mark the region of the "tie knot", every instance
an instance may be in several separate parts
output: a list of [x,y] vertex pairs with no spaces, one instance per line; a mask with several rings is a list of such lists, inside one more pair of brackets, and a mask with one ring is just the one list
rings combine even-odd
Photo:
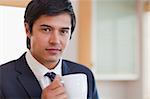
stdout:
[[52,82],[55,78],[56,74],[53,72],[49,72],[44,75],[45,76],[49,77],[49,78]]

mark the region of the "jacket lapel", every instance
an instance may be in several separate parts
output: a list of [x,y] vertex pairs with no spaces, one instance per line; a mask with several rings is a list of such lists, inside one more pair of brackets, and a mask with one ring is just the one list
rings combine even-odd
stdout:
[[16,71],[19,73],[18,78],[19,83],[23,86],[30,98],[36,97],[36,99],[40,98],[38,99],[40,99],[41,94],[42,90],[36,78],[31,70],[28,65],[25,58],[25,54],[19,59],[18,60],[16,66]]
[[62,64],[62,76],[70,74],[70,70],[71,71],[69,67],[65,61],[63,59]]

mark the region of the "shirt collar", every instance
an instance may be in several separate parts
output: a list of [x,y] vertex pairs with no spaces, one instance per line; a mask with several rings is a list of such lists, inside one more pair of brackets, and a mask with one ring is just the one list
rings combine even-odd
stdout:
[[27,62],[30,68],[38,80],[39,80],[48,72],[54,72],[59,75],[62,76],[62,69],[61,71],[62,63],[62,58],[60,58],[60,60],[56,67],[55,68],[50,70],[40,63],[34,58],[29,50],[28,50],[25,57],[26,57]]

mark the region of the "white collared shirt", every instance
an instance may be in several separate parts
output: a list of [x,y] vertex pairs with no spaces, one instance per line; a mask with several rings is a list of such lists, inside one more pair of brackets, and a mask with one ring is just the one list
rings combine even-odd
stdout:
[[43,76],[48,72],[53,72],[61,76],[62,76],[62,68],[61,70],[62,64],[62,57],[59,62],[55,68],[50,70],[40,63],[34,58],[29,50],[28,50],[25,56],[26,58],[27,63],[32,71],[39,82],[40,85],[42,89],[46,88],[51,82],[49,78],[47,76]]

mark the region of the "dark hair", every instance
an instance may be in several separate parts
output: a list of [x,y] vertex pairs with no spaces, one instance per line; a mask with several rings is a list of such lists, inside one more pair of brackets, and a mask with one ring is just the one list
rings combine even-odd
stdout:
[[[29,26],[30,32],[32,32],[32,28],[35,21],[42,15],[57,15],[64,12],[68,13],[71,17],[71,34],[70,39],[71,39],[73,32],[75,28],[76,22],[75,14],[71,3],[69,0],[32,0],[27,6],[26,11],[25,9],[24,22],[27,22]],[[27,48],[30,49],[30,40],[27,36]]]

